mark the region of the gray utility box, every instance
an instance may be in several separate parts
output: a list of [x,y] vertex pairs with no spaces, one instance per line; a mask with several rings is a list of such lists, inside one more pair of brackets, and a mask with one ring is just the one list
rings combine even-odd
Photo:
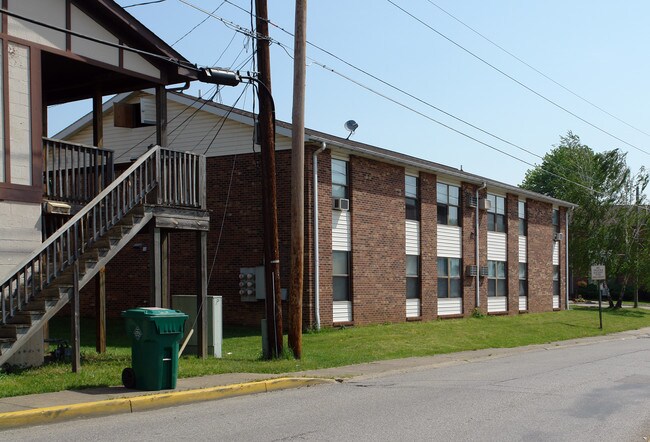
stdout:
[[[207,332],[208,340],[208,354],[218,358],[222,358],[222,340],[223,336],[222,305],[222,296],[208,296],[204,308],[207,308],[208,322],[208,328]],[[176,295],[172,297],[172,308],[186,313],[189,317],[185,322],[184,337],[189,333],[190,329],[194,328],[194,333],[190,339],[184,353],[193,354],[197,354],[197,330],[195,325],[196,319],[196,307],[197,297],[193,295]]]

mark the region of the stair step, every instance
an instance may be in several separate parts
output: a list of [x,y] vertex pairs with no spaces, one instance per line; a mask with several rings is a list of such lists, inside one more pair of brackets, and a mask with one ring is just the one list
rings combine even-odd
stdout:
[[14,343],[15,343],[16,339],[10,338],[0,338],[0,355],[6,350],[10,349]]
[[41,318],[45,312],[38,310],[22,310],[14,315],[11,319],[7,320],[9,324],[16,324],[16,325],[20,324],[31,325],[35,321]]
[[0,325],[0,338],[4,338],[17,339],[21,335],[26,333],[29,329],[31,325],[23,324],[7,324],[3,325]]

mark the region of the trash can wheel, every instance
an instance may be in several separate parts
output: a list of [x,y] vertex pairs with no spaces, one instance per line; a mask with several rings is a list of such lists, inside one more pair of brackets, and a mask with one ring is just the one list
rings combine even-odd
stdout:
[[136,381],[135,374],[134,370],[130,367],[128,367],[123,370],[121,378],[123,384],[126,388],[133,389],[135,388]]

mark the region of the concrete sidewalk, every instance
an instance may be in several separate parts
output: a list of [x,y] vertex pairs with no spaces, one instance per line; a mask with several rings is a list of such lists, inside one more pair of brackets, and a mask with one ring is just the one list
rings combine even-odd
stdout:
[[129,390],[123,387],[99,388],[30,395],[0,399],[0,429],[28,425],[42,424],[81,417],[89,417],[120,413],[126,413],[216,399],[331,383],[360,380],[364,378],[415,370],[421,370],[444,366],[478,362],[488,359],[505,357],[519,353],[593,344],[597,342],[650,337],[650,327],[608,335],[522,347],[499,349],[488,349],[432,356],[379,361],[355,365],[275,375],[250,373],[237,373],[178,379],[177,389],[152,392]]

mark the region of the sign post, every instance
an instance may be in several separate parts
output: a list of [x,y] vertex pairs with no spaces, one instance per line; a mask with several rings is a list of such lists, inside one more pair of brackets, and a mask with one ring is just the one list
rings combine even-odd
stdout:
[[600,329],[603,330],[602,319],[602,300],[603,282],[601,282],[606,280],[605,265],[591,265],[591,279],[595,281],[599,281],[598,287],[599,299],[598,306],[599,304],[599,313]]

